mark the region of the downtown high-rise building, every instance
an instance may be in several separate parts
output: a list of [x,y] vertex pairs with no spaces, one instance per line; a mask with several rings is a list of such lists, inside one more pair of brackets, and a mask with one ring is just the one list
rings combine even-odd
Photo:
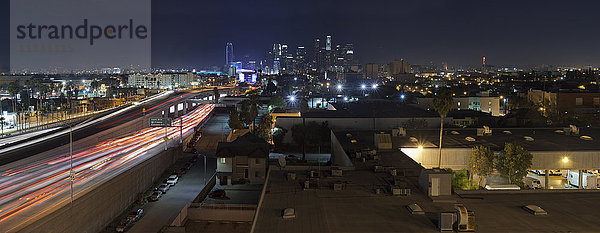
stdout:
[[233,53],[233,46],[231,42],[227,42],[226,44],[225,59],[226,57],[225,66],[228,67],[232,65],[234,60]]
[[277,43],[273,45],[272,56],[273,56],[272,61],[273,62],[272,71],[271,73],[275,74],[279,74],[281,70],[281,65],[282,49],[282,45]]
[[354,65],[355,61],[354,60],[354,51],[353,44],[349,43],[347,43],[343,48],[342,55],[344,58],[344,63],[343,65],[347,67],[347,66]]
[[334,67],[336,58],[335,53],[332,49],[332,37],[331,35],[327,35],[326,38],[325,49],[324,53],[323,70],[330,70],[333,65]]
[[303,72],[307,69],[306,58],[306,50],[304,46],[298,46],[296,50],[295,65],[296,72]]
[[319,38],[315,38],[313,44],[313,52],[312,63],[312,67],[311,67],[313,71],[320,71],[322,66],[321,63],[321,47],[320,40]]

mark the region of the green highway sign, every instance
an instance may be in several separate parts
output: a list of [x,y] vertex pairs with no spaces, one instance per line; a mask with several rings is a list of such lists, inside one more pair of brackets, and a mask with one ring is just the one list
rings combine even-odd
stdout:
[[170,118],[150,118],[149,121],[149,126],[152,127],[171,127],[172,125],[172,119]]

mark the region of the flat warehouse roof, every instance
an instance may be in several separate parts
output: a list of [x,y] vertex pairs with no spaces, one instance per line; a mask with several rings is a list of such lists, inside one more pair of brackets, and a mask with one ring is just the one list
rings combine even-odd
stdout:
[[[519,128],[492,128],[492,135],[486,136],[477,136],[477,129],[473,128],[469,129],[444,129],[443,148],[472,148],[480,145],[487,146],[495,150],[501,150],[505,143],[514,143],[521,146],[530,151],[600,151],[600,129],[590,128],[582,128],[579,135],[566,135],[561,129],[555,128],[531,128],[527,129]],[[414,148],[420,146],[425,148],[432,147],[438,147],[439,143],[439,129],[424,129],[422,130],[407,130],[406,137],[393,137],[394,146],[402,148]],[[412,136],[418,141],[411,140]],[[585,136],[590,138],[581,138]]]

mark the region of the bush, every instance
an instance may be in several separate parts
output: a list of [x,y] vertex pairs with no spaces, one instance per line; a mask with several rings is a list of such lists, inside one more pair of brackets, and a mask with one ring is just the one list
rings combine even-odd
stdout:
[[471,190],[478,189],[478,187],[477,182],[470,179],[468,173],[466,169],[461,169],[463,170],[456,171],[452,171],[452,188],[455,190]]

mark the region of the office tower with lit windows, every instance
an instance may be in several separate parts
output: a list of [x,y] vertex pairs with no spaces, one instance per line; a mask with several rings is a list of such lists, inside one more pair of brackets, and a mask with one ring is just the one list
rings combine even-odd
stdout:
[[319,38],[315,38],[313,44],[313,50],[312,65],[312,69],[315,71],[319,71],[321,67],[321,47],[320,40]]
[[273,45],[273,50],[272,54],[273,58],[273,64],[272,73],[277,74],[279,74],[281,70],[282,46],[282,45],[277,43]]
[[306,51],[304,46],[298,46],[296,52],[295,62],[296,66],[296,72],[304,72],[304,69],[305,71],[307,67],[306,64]]
[[226,61],[225,66],[231,66],[233,63],[233,58],[234,60],[233,53],[233,46],[231,42],[228,42],[226,45],[226,55],[225,53]]
[[344,45],[343,49],[344,65],[344,66],[348,67],[346,66],[354,65],[354,53],[353,44],[349,43],[345,44],[347,45]]

